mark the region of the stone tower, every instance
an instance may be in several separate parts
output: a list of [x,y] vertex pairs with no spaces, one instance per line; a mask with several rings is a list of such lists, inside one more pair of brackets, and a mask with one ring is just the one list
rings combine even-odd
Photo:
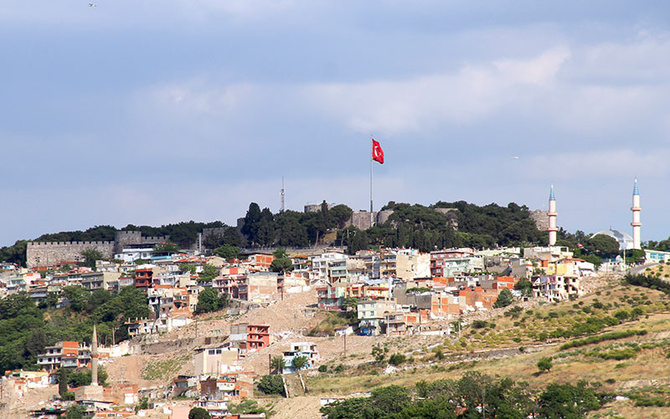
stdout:
[[641,212],[639,191],[638,190],[637,179],[635,179],[632,200],[632,205],[631,209],[632,213],[632,220],[631,225],[633,229],[633,249],[641,249],[641,237],[640,233],[641,231],[640,212]]
[[555,246],[557,239],[557,230],[558,232],[557,224],[557,220],[556,203],[554,193],[554,189],[553,185],[551,185],[549,201],[549,212],[548,210],[549,225],[548,229],[549,233],[549,246]]

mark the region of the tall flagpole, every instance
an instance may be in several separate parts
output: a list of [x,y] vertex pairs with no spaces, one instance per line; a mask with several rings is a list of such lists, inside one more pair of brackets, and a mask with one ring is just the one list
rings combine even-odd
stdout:
[[[374,223],[373,218],[374,220],[373,211],[373,154],[371,150],[370,155],[370,227],[373,227]],[[373,140],[372,134],[371,136],[371,140]]]

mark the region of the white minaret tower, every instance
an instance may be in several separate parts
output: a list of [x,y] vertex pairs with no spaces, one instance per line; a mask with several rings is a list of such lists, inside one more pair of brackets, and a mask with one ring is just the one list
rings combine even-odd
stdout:
[[632,200],[632,205],[631,209],[632,213],[632,221],[631,225],[633,229],[633,249],[641,249],[641,243],[640,228],[641,230],[640,213],[641,209],[640,204],[640,199],[637,182],[637,179],[635,179]]
[[92,348],[91,352],[92,374],[92,379],[91,386],[98,386],[98,362],[99,354],[98,350],[97,331],[95,323],[93,327]]
[[552,184],[551,187],[549,201],[549,212],[548,210],[549,226],[548,230],[549,232],[549,246],[555,246],[557,239],[557,230],[558,232],[557,224],[557,220],[556,203],[554,193],[554,188]]

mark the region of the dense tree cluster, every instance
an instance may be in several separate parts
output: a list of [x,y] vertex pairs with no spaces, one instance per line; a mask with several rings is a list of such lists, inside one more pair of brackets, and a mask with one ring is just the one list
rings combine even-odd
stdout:
[[218,311],[228,306],[229,302],[229,295],[224,293],[220,295],[216,289],[212,288],[206,288],[201,292],[199,293],[197,306],[196,307],[195,314],[199,314]]
[[346,222],[350,220],[353,211],[345,205],[337,205],[331,208],[324,201],[319,211],[303,213],[294,211],[284,211],[274,215],[267,207],[261,210],[257,203],[251,203],[244,219],[244,224],[241,231],[245,236],[249,245],[264,247],[274,246],[291,247],[305,247],[318,241],[324,237],[325,233],[331,230],[343,228]]
[[[324,201],[316,212],[283,211],[275,214],[253,202],[248,207],[241,230],[218,221],[207,223],[191,221],[157,227],[128,225],[120,230],[127,231],[139,231],[146,236],[168,236],[180,248],[190,247],[205,228],[214,228],[216,232],[203,237],[203,246],[228,259],[239,256],[239,249],[245,247],[284,247],[297,248],[332,242],[332,234],[337,234],[333,244],[347,247],[349,254],[375,246],[419,249],[424,252],[445,248],[456,247],[491,248],[497,246],[520,246],[544,244],[547,240],[547,233],[538,230],[528,208],[513,203],[503,206],[493,203],[481,206],[460,201],[450,203],[440,201],[430,206],[390,202],[381,209],[393,211],[387,221],[364,231],[347,225],[351,219],[352,209],[342,204],[331,207]],[[573,234],[559,229],[557,245],[570,247],[576,255],[598,265],[603,258],[615,256],[619,251],[615,240],[603,235],[590,238],[581,230]],[[46,234],[36,239],[40,241],[84,241],[113,240],[117,229],[112,226],[97,226],[87,230]],[[26,241],[17,241],[14,246],[0,248],[0,260],[26,265]],[[648,242],[652,249],[670,250],[670,239],[659,242]],[[633,262],[643,257],[639,250],[626,255]]]
[[610,397],[597,393],[597,387],[582,381],[576,385],[566,384],[551,384],[542,392],[532,391],[526,383],[517,383],[507,378],[497,379],[477,373],[467,373],[459,380],[440,379],[430,384],[420,380],[412,391],[404,387],[394,385],[373,390],[370,397],[352,398],[323,407],[321,411],[329,419],[380,419],[384,418],[403,419],[437,418],[446,419],[507,418],[578,418],[585,417],[587,412],[598,409]]
[[69,303],[66,308],[57,310],[52,307],[59,300],[53,297],[50,303],[42,305],[43,309],[38,308],[26,293],[14,294],[0,300],[0,370],[4,371],[17,368],[36,369],[37,354],[44,353],[44,348],[60,341],[73,340],[90,343],[92,334],[93,324],[97,324],[98,336],[101,342],[111,344],[113,336],[117,342],[127,338],[127,328],[122,325],[129,318],[148,317],[149,311],[146,295],[134,287],[125,287],[117,295],[105,290],[97,290],[92,293],[80,287],[65,287],[62,294]]

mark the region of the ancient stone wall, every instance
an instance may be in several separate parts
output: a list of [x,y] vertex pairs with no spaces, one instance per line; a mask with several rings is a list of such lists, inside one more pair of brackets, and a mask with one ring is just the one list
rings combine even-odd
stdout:
[[104,241],[98,241],[94,242],[27,242],[27,267],[32,268],[39,266],[53,266],[61,263],[72,262],[79,262],[83,261],[82,251],[89,249],[96,249],[102,252],[104,258],[112,258],[114,253],[114,242]]
[[27,247],[27,268],[33,268],[39,266],[45,266],[49,267],[63,263],[82,262],[84,258],[81,253],[85,250],[90,248],[97,249],[102,252],[103,258],[108,259],[113,258],[115,253],[120,253],[123,248],[141,245],[151,247],[156,244],[169,241],[169,237],[165,236],[157,237],[143,237],[139,231],[120,231],[116,233],[115,241],[77,242],[28,242]]

